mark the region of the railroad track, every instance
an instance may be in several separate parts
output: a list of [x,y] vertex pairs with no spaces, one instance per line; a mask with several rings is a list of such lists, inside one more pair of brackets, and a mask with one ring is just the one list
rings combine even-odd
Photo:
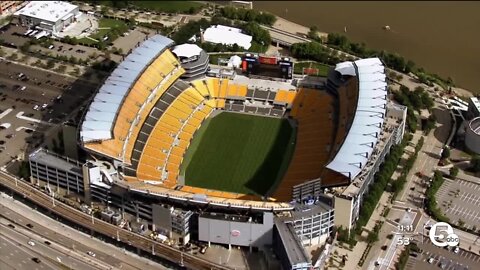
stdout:
[[137,234],[117,227],[111,224],[98,219],[92,219],[92,217],[55,199],[55,205],[53,205],[52,198],[24,181],[18,180],[4,172],[0,172],[0,184],[13,191],[23,196],[27,199],[39,205],[68,220],[98,233],[102,234],[150,253],[179,265],[183,260],[183,265],[189,269],[210,270],[226,270],[231,268],[224,266],[199,258],[187,253],[184,253],[174,248]]

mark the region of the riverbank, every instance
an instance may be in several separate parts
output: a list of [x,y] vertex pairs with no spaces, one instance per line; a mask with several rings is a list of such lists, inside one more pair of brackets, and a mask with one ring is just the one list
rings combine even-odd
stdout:
[[[417,67],[422,67],[430,73],[438,74],[444,78],[451,77],[457,86],[464,89],[469,89],[475,93],[480,93],[480,78],[477,71],[480,58],[477,45],[480,41],[480,36],[474,34],[480,24],[480,17],[477,13],[480,7],[480,2],[451,1],[441,2],[393,2],[351,1],[347,2],[283,1],[260,1],[254,3],[254,9],[266,11],[307,27],[315,25],[323,32],[332,33],[340,33],[347,36],[350,41],[358,43],[364,42],[368,48],[395,52],[407,59],[414,61]],[[392,30],[386,31],[381,28],[388,24]],[[344,32],[344,27],[348,27],[348,33]]]
[[[278,29],[288,32],[292,34],[300,36],[307,35],[310,30],[309,27],[295,23],[286,19],[276,15],[277,20],[272,27]],[[480,89],[473,89],[471,90],[459,87],[452,87],[453,91],[456,95],[466,97],[470,97],[480,92]],[[325,39],[328,37],[328,33],[322,32],[318,32],[319,36],[323,39]],[[405,77],[406,79],[410,77]],[[407,76],[406,74],[403,75]]]

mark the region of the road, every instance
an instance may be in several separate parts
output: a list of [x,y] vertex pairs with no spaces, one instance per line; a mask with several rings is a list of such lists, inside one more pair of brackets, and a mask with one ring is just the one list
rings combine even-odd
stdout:
[[96,254],[95,258],[111,266],[123,269],[131,270],[146,269],[166,269],[166,268],[148,259],[143,258],[112,245],[91,237],[78,230],[69,227],[33,209],[28,207],[24,204],[0,194],[0,215],[9,220],[4,224],[12,224],[18,228],[28,228],[26,225],[34,226],[28,231],[33,231],[38,235],[44,238],[50,242],[55,243],[73,251],[79,252],[84,255],[90,250]]
[[56,200],[54,205],[52,205],[52,200],[49,196],[27,183],[22,181],[15,181],[15,178],[0,171],[0,184],[14,191],[29,200],[48,209],[53,213],[63,217],[86,228],[113,239],[117,238],[118,240],[126,243],[131,246],[158,256],[177,264],[183,264],[187,268],[203,270],[218,269],[230,269],[229,267],[216,264],[186,253],[180,251],[167,245],[158,242],[126,230],[121,229],[111,224],[92,217],[86,214]]
[[[67,267],[71,269],[83,269],[87,270],[94,269],[108,269],[112,267],[107,264],[101,263],[96,258],[90,258],[85,254],[81,254],[77,252],[73,252],[55,243],[48,245],[44,243],[45,239],[29,231],[19,227],[11,228],[4,224],[9,222],[4,219],[0,219],[0,238],[3,245],[1,248],[4,262],[10,266],[16,268],[21,268],[26,269],[27,261],[36,264],[34,268],[38,268],[42,269],[44,265],[48,269],[62,269],[62,267]],[[39,258],[41,262],[37,264],[31,260],[35,257]],[[31,241],[36,245],[30,246],[27,242]],[[25,256],[19,256],[22,252],[28,254]]]

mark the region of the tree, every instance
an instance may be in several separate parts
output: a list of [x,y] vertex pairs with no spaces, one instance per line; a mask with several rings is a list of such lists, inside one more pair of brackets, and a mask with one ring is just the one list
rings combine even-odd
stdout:
[[441,158],[444,159],[448,159],[450,156],[450,150],[448,146],[445,146],[443,149],[442,153],[441,154]]
[[318,39],[318,27],[314,25],[312,26],[311,26],[309,31],[307,35],[308,35],[309,38],[316,40]]
[[455,178],[458,174],[459,170],[458,167],[454,166],[450,168],[449,173],[452,178]]
[[55,65],[55,61],[51,59],[49,59],[46,64],[46,68],[49,69],[53,68]]

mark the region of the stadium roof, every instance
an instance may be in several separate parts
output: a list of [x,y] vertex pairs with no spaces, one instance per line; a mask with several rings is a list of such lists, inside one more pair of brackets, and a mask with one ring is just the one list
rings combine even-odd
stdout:
[[[378,140],[384,120],[385,116],[387,100],[387,88],[386,77],[384,73],[384,67],[379,58],[369,58],[355,61],[352,66],[357,70],[359,85],[359,96],[356,110],[352,125],[348,133],[342,146],[334,158],[326,167],[332,170],[342,174],[353,180],[361,171],[368,161]],[[348,64],[340,63],[336,69],[337,71],[350,72]]]
[[89,108],[86,114],[80,130],[80,135],[82,142],[105,140],[112,139],[112,131],[115,123],[116,117],[125,98],[128,94],[130,89],[141,75],[146,67],[164,51],[169,46],[173,44],[172,40],[163,36],[156,35],[144,42],[125,58],[112,73],[99,90]]
[[218,43],[228,45],[232,45],[236,43],[239,46],[244,48],[248,50],[251,46],[252,36],[247,35],[242,33],[241,29],[229,27],[221,25],[215,25],[217,26],[212,26],[206,29],[203,35],[204,40],[208,42],[214,43]]
[[55,22],[61,19],[66,19],[70,16],[72,11],[79,7],[68,2],[60,1],[31,1],[23,8],[14,13],[14,15],[22,15],[37,18],[41,20],[51,22]]
[[202,50],[198,45],[192,44],[180,44],[182,45],[175,46],[172,51],[178,57],[182,57],[189,58],[195,56],[199,56]]

